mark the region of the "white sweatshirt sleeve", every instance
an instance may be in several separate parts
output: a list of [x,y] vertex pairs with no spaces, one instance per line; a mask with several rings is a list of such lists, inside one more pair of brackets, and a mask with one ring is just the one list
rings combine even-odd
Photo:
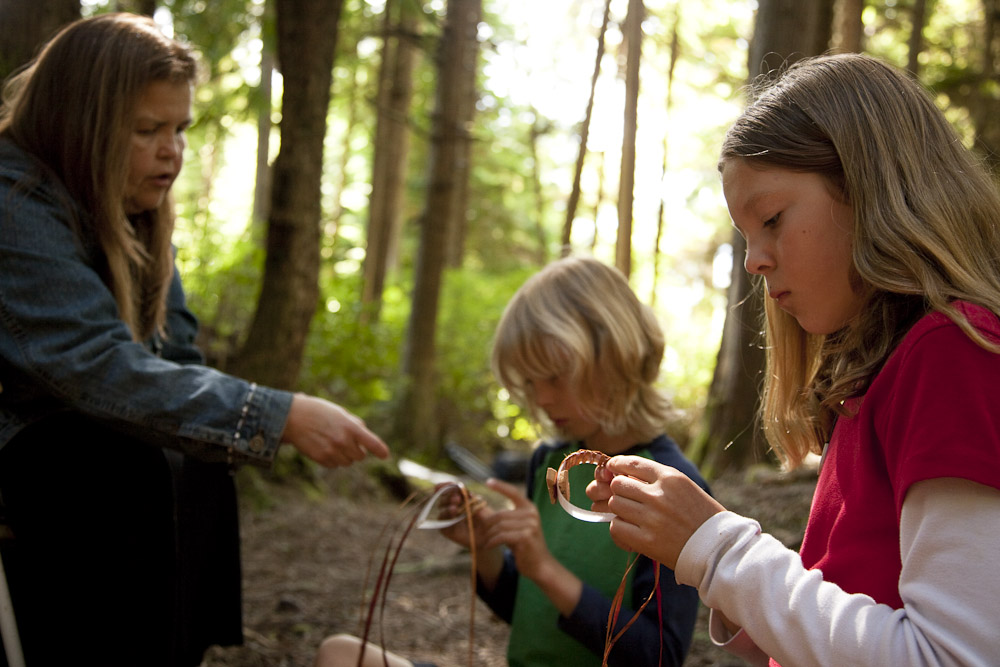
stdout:
[[678,582],[697,587],[705,604],[724,613],[744,629],[734,637],[719,636],[720,623],[713,623],[714,640],[729,640],[724,646],[753,664],[761,664],[764,655],[770,655],[783,666],[995,665],[1000,655],[1000,635],[993,620],[1000,597],[1000,580],[993,560],[1000,555],[1000,491],[962,479],[947,478],[919,482],[911,487],[904,502],[900,524],[902,569],[899,586],[904,608],[896,610],[861,594],[848,594],[832,583],[823,581],[821,572],[804,568],[798,555],[761,530],[758,523],[729,512],[719,513],[700,527],[683,548],[675,571]]

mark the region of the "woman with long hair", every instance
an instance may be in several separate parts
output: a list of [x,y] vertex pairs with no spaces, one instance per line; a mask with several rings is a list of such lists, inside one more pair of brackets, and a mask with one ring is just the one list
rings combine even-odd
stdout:
[[387,458],[387,446],[348,410],[321,399],[262,386],[207,368],[194,344],[197,322],[187,308],[173,259],[171,187],[181,168],[197,66],[191,50],[163,34],[150,18],[110,13],[70,24],[55,36],[28,67],[7,80],[0,115],[0,496],[13,539],[3,543],[3,556],[25,659],[30,664],[71,664],[85,659],[107,665],[198,665],[207,646],[242,642],[238,528],[232,468],[242,462],[268,465],[284,441],[324,466],[348,465],[369,453]]

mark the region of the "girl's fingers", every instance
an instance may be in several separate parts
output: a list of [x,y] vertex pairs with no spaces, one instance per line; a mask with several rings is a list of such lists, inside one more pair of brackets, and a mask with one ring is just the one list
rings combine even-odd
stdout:
[[614,456],[606,463],[607,472],[617,476],[626,476],[649,483],[656,480],[658,471],[666,466],[646,458],[635,456]]
[[596,481],[605,483],[609,482],[614,477],[614,473],[610,471],[604,466],[600,466],[595,469],[595,474],[594,476]]
[[607,504],[608,511],[616,515],[618,519],[626,523],[639,527],[648,514],[648,510],[642,503],[623,494],[616,494],[610,498]]
[[[615,501],[628,500],[634,502],[649,502],[650,497],[653,492],[653,485],[635,477],[624,475],[618,475],[608,484],[610,493],[608,499],[613,508]],[[618,513],[616,509],[612,509],[613,512]]]
[[589,483],[585,490],[587,497],[594,503],[604,503],[612,496],[610,484],[606,482],[596,480]]
[[662,558],[650,553],[645,537],[647,536],[644,530],[640,527],[623,520],[619,517],[615,517],[610,524],[609,528],[610,534],[614,542],[622,549],[630,552],[642,554],[662,562]]

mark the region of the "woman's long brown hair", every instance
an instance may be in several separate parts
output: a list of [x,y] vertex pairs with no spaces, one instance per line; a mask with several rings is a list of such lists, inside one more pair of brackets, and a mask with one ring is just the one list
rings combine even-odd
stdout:
[[157,81],[194,83],[197,69],[192,52],[182,44],[165,36],[151,19],[118,12],[78,21],[61,30],[29,65],[6,81],[0,113],[0,133],[37,158],[46,171],[60,181],[78,207],[73,222],[84,246],[98,245],[102,256],[98,272],[116,299],[121,319],[130,327],[134,340],[144,339],[164,325],[166,296],[173,273],[172,246],[173,214],[170,196],[159,209],[128,218],[124,209],[131,131],[136,104],[150,83]]

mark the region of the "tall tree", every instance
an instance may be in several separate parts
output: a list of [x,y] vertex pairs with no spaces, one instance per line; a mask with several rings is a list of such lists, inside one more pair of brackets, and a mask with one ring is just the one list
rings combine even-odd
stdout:
[[606,35],[610,19],[611,0],[606,0],[603,12],[602,24],[597,37],[597,44],[594,68],[592,72],[590,91],[584,117],[581,123],[578,152],[571,190],[566,207],[566,215],[562,231],[560,255],[566,257],[571,253],[571,242],[572,228],[580,198],[582,173],[587,152],[587,147],[597,84],[604,55]]
[[276,64],[275,49],[274,8],[274,0],[265,0],[263,13],[260,21],[262,46],[261,50],[260,81],[256,96],[257,144],[254,197],[252,211],[254,224],[266,220],[270,198],[270,187],[271,177],[269,157],[270,153],[270,137],[273,125],[272,120],[273,76]]
[[607,196],[605,184],[606,178],[606,155],[605,151],[600,151],[597,156],[598,160],[597,172],[598,178],[596,193],[596,198],[593,205],[593,234],[590,244],[590,250],[592,254],[595,250],[597,245],[599,234],[599,216]]
[[1000,168],[1000,102],[994,85],[1000,75],[1000,7],[1000,0],[982,0],[984,13],[983,34],[983,51],[981,63],[982,72],[979,85],[969,87],[973,92],[971,110],[976,132],[975,146],[996,174]]
[[[747,245],[735,230],[732,236],[733,263],[728,298],[729,304],[723,330],[722,339],[701,429],[688,452],[707,474],[715,474],[729,467],[742,467],[762,456],[756,419],[764,361],[763,339],[761,333],[763,308],[759,291],[742,266]],[[749,51],[748,70],[750,79],[804,57],[824,52],[830,42],[833,6],[831,0],[759,0],[754,32]]]
[[[468,127],[468,120],[461,115],[470,106],[459,96],[470,93],[463,84],[466,79],[465,68],[475,68],[478,55],[477,27],[481,13],[481,0],[449,0],[444,26],[435,57],[438,75],[431,136],[428,196],[419,220],[420,235],[407,335],[403,355],[404,381],[393,428],[394,440],[407,442],[418,451],[431,451],[437,447],[439,438],[435,413],[437,403],[436,378],[436,337],[438,308],[450,226],[456,219],[465,220],[464,212],[455,211],[456,176],[462,173],[466,178],[468,171],[459,169],[457,164]],[[475,43],[476,48],[470,48],[470,40]]]
[[834,30],[833,39],[836,50],[842,52],[861,52],[863,47],[863,18],[864,0],[837,0],[834,9]]
[[[533,209],[534,229],[537,240],[536,261],[539,267],[544,266],[548,260],[548,241],[544,223],[546,206],[541,174],[540,156],[538,148],[539,140],[550,131],[552,125],[547,121],[542,121],[539,113],[533,109],[533,120],[529,132],[529,148],[532,168],[531,173],[532,190],[534,195],[534,205]],[[579,189],[578,181],[575,187]]]
[[448,228],[446,266],[450,268],[461,268],[464,259],[466,238],[468,233],[468,201],[473,137],[471,131],[478,96],[476,85],[479,49],[478,32],[482,14],[482,0],[477,0],[464,9],[462,23],[464,34],[460,37],[458,49],[452,55],[461,63],[457,66],[454,97],[457,105],[457,126],[454,134],[455,152],[451,213],[448,219]]
[[333,62],[342,0],[275,0],[278,64],[283,77],[282,114],[280,129],[280,150],[273,166],[264,273],[260,298],[246,341],[230,367],[232,372],[262,383],[282,388],[293,388],[298,378],[310,323],[317,308],[319,294],[321,182],[326,121],[329,106]]
[[624,123],[622,145],[618,205],[618,230],[616,248],[616,266],[626,277],[630,275],[631,265],[633,207],[639,86],[639,74],[642,48],[643,24],[645,13],[643,0],[629,0],[625,28],[626,62]]
[[924,48],[924,38],[923,34],[927,18],[927,4],[926,0],[914,0],[911,10],[911,29],[908,44],[908,51],[907,66],[909,71],[916,76],[919,76],[920,64],[919,57]]
[[386,277],[402,223],[402,207],[411,136],[409,121],[413,90],[413,75],[419,53],[419,42],[421,38],[419,15],[421,8],[415,0],[387,0],[383,15],[383,43],[376,101],[376,122],[368,228],[361,297],[364,321],[371,317],[377,319]]
[[122,0],[115,3],[116,11],[127,12],[131,12],[152,17],[156,9],[156,0]]
[[80,0],[51,0],[39,3],[35,0],[1,0],[0,5],[0,82],[6,79],[8,75],[31,60],[36,54],[39,48],[63,26],[80,17]]
[[[679,2],[674,8],[672,26],[669,45],[669,63],[667,73],[667,88],[665,106],[668,120],[673,106],[673,91],[675,70],[680,50],[679,30],[680,20]],[[665,205],[664,198],[660,197],[658,209],[656,234],[653,249],[653,276],[650,300],[650,306],[656,306],[656,286],[659,282],[660,244],[665,223]],[[669,120],[664,125],[664,132],[662,150],[661,182],[665,181],[668,172]]]

